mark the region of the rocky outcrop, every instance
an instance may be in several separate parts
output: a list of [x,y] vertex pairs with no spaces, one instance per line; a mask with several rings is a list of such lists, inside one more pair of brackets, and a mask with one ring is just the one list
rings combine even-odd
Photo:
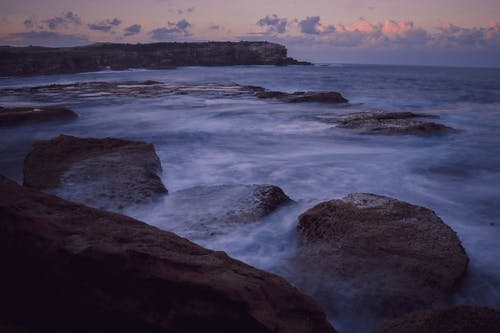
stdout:
[[500,312],[486,307],[466,306],[456,306],[451,308],[442,310],[429,310],[413,312],[395,320],[389,321],[374,331],[374,333],[473,333],[485,333],[500,332]]
[[97,332],[145,332],[304,332],[334,332],[321,309],[311,298],[300,293],[282,278],[256,269],[229,257],[225,253],[208,250],[177,236],[128,217],[91,208],[27,188],[0,177],[0,261],[3,265],[0,280],[0,321],[38,332]]
[[24,185],[33,188],[49,192],[70,200],[87,204],[94,207],[118,210],[136,204],[147,202],[156,196],[168,192],[157,174],[161,169],[161,164],[152,144],[141,142],[109,138],[102,139],[86,138],[80,138],[64,135],[51,140],[34,143],[32,150],[25,159],[24,168]]
[[307,271],[320,272],[321,280],[326,276],[339,285],[347,285],[348,296],[339,294],[339,302],[344,297],[360,304],[380,314],[389,316],[398,315],[431,303],[439,299],[454,287],[466,270],[468,262],[466,254],[455,232],[449,227],[431,210],[386,197],[370,194],[352,194],[340,200],[334,200],[322,203],[302,214],[297,227],[300,242],[297,263]]
[[191,239],[202,239],[208,237],[227,233],[242,225],[252,223],[272,213],[281,207],[293,202],[279,187],[268,185],[217,185],[215,186],[201,186],[175,192],[165,198],[161,208],[162,223],[165,223],[165,228],[174,227],[176,231]]
[[101,43],[81,47],[63,48],[31,47],[0,47],[0,76],[69,73],[97,71],[106,69],[117,70],[125,70],[131,68],[162,69],[174,68],[178,66],[221,66],[244,65],[286,65],[309,64],[288,57],[286,47],[281,45],[267,42],[209,42],[205,43],[163,43],[141,44],[123,44]]
[[78,117],[76,113],[68,109],[60,107],[0,107],[0,127],[7,126],[12,126],[39,122],[59,120],[72,120]]
[[339,127],[344,128],[352,129],[365,134],[382,134],[395,135],[418,134],[423,135],[449,133],[454,129],[441,124],[433,122],[418,120],[414,118],[420,118],[435,117],[430,115],[407,112],[361,112],[340,117],[336,120]]

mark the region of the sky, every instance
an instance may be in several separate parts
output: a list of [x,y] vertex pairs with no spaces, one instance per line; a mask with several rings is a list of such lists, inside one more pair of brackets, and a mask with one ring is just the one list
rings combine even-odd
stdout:
[[353,0],[255,0],[249,1],[231,0],[85,0],[0,0],[0,45],[22,46],[29,45],[56,46],[73,46],[99,42],[142,43],[170,41],[245,40],[266,40],[283,44],[289,49],[289,56],[318,63],[356,63],[500,67],[500,0]]

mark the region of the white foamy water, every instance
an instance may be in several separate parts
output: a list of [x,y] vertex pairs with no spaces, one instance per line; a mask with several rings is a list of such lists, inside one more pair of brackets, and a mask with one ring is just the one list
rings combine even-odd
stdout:
[[[389,196],[432,209],[457,232],[471,260],[468,274],[464,282],[455,293],[451,302],[484,305],[500,308],[500,150],[500,70],[408,67],[360,66],[344,66],[195,68],[159,71],[130,71],[44,76],[25,78],[0,78],[0,88],[7,88],[94,81],[134,81],[155,80],[167,83],[236,83],[283,91],[326,90],[340,91],[352,102],[346,106],[307,104],[286,104],[272,100],[261,100],[248,96],[223,97],[209,94],[142,97],[60,93],[0,95],[0,104],[4,106],[27,105],[63,105],[77,112],[80,119],[69,123],[50,123],[0,129],[0,173],[22,182],[22,161],[34,141],[64,134],[88,137],[116,137],[153,142],[164,167],[162,178],[171,193],[196,186],[231,184],[271,184],[281,187],[297,204],[282,209],[256,223],[239,227],[226,234],[194,240],[207,247],[223,251],[254,266],[280,274],[306,292],[315,289],[287,269],[287,262],[295,253],[297,216],[319,202],[357,192],[369,192]],[[360,135],[321,121],[321,117],[371,110],[423,112],[440,116],[436,121],[461,130],[455,134],[429,137]],[[342,332],[368,332],[380,320],[358,308],[359,314],[348,309],[340,313],[328,312],[333,324]],[[182,234],[184,229],[168,219],[164,209],[173,209],[166,198],[127,213],[159,227]],[[200,203],[193,214],[209,208]]]

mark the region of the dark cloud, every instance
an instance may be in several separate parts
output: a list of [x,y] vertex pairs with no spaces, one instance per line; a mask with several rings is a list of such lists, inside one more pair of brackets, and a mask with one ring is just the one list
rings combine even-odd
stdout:
[[171,40],[177,38],[188,37],[192,35],[190,31],[189,31],[192,26],[187,20],[183,19],[177,22],[168,22],[168,27],[159,28],[155,29],[150,32],[152,39],[160,41],[165,40]]
[[335,25],[324,25],[320,23],[320,16],[312,16],[298,22],[299,27],[301,32],[305,34],[315,35],[326,34],[332,33],[336,31]]
[[265,27],[268,29],[268,33],[277,33],[281,34],[286,32],[287,25],[288,21],[286,18],[281,18],[279,17],[275,14],[274,14],[270,16],[269,15],[259,20],[257,23],[258,26]]
[[221,30],[221,26],[216,24],[213,24],[209,26],[209,29],[211,30],[218,31],[216,30]]
[[140,33],[142,26],[138,24],[135,24],[125,28],[124,31],[124,36],[130,36],[135,35],[139,33]]
[[76,46],[89,44],[91,42],[86,37],[77,35],[67,34],[62,34],[55,32],[46,31],[34,32],[30,32],[12,33],[0,39],[0,45],[21,46],[27,46],[31,45],[38,46],[59,47]]
[[299,24],[300,30],[302,33],[309,34],[316,34],[316,35],[320,33],[318,29],[320,18],[319,16],[312,16],[300,21]]
[[122,21],[117,18],[113,18],[115,19],[107,19],[96,23],[90,24],[88,24],[89,29],[97,31],[108,32],[114,27],[120,25]]
[[28,29],[32,29],[34,27],[34,23],[32,19],[26,19],[23,23],[26,28]]
[[42,21],[40,27],[45,28],[47,28],[51,30],[57,30],[62,27],[66,28],[70,26],[72,26],[81,25],[81,21],[80,17],[76,14],[70,11],[68,11],[62,15]]
[[185,9],[179,9],[176,11],[178,15],[182,15],[186,13],[192,13],[194,12],[196,8],[195,7],[191,7],[184,10]]

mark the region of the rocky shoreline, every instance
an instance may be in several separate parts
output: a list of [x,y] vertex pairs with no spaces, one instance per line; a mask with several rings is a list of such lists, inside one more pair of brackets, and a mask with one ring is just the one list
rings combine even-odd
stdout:
[[[158,190],[155,195],[167,195],[166,189],[158,176],[161,166],[151,144],[126,140],[79,138],[62,135],[52,140],[35,143],[25,162],[25,187],[0,177],[0,255],[8,273],[1,276],[0,324],[33,332],[66,332],[71,325],[77,325],[75,332],[119,330],[125,332],[197,332],[201,330],[255,332],[336,332],[317,303],[277,276],[253,268],[229,257],[223,252],[210,251],[175,235],[122,215],[88,207],[81,203],[99,206],[88,200],[93,195],[117,210],[124,209],[115,202],[140,204],[151,180]],[[297,256],[292,262],[297,272],[304,271],[304,276],[322,276],[317,282],[319,294],[325,277],[330,285],[352,283],[353,288],[361,292],[356,299],[364,306],[372,306],[386,318],[396,318],[413,310],[431,309],[436,302],[446,297],[466,272],[468,258],[455,232],[430,210],[394,199],[372,194],[354,194],[320,204],[301,214],[297,228],[299,240]],[[269,185],[231,186],[188,189],[171,195],[178,201],[169,207],[174,215],[179,204],[190,205],[190,200],[213,200],[211,205],[217,206],[217,196],[231,197],[240,208],[217,215],[178,217],[189,228],[208,237],[238,225],[251,223],[292,201],[280,188]],[[424,326],[429,332],[437,331],[451,320],[476,320],[482,328],[476,332],[489,332],[500,327],[500,314],[494,310],[470,307],[447,310],[445,318],[438,310],[406,315],[410,318],[425,318],[425,324],[406,317],[385,324],[375,332],[421,332]],[[117,200],[98,193],[111,189]],[[342,306],[348,300],[339,295],[336,306]],[[64,175],[69,177],[70,189],[64,179]],[[369,283],[365,288],[359,288],[359,283]],[[148,176],[142,179],[142,169]],[[70,172],[77,165],[78,172]]]
[[158,69],[171,69],[181,66],[224,66],[247,65],[276,65],[280,66],[293,65],[311,65],[307,62],[301,62],[287,56],[287,50],[285,46],[267,42],[207,42],[205,43],[163,43],[141,44],[123,44],[101,43],[78,47],[60,48],[36,47],[0,47],[0,76],[7,76],[53,74],[88,72],[104,70],[125,70],[131,68]]
[[[134,207],[162,201],[165,217],[180,225],[185,238],[200,240],[227,234],[243,226],[248,226],[297,203],[281,189],[271,184],[237,184],[202,185],[169,193],[163,181],[163,167],[152,143],[114,138],[92,138],[61,135],[52,139],[36,142],[24,161],[24,182],[22,186],[0,175],[0,259],[4,264],[5,273],[0,275],[0,331],[13,332],[201,332],[337,332],[326,316],[343,308],[367,308],[386,320],[373,333],[424,332],[500,332],[500,312],[483,307],[461,306],[442,308],[467,273],[469,258],[456,232],[431,209],[372,193],[355,193],[320,203],[296,217],[296,251],[286,267],[315,288],[307,296],[299,282],[296,287],[281,277],[252,267],[230,257],[224,252],[209,250],[173,233],[162,230],[121,214]],[[236,84],[170,84],[154,81],[132,82],[91,82],[0,90],[3,96],[47,95],[63,91],[67,99],[134,96],[148,98],[156,96],[195,95],[209,98],[232,97],[273,100],[277,103],[319,103],[344,105],[350,102],[338,92],[283,92]],[[338,112],[307,116],[310,121],[322,122],[358,134],[396,135],[431,135],[457,132],[448,126],[426,120],[437,116],[420,113],[367,111],[355,113]],[[75,120],[78,114],[63,107],[34,107],[0,107],[0,126],[17,126],[44,121]],[[323,294],[331,298],[324,303]]]

